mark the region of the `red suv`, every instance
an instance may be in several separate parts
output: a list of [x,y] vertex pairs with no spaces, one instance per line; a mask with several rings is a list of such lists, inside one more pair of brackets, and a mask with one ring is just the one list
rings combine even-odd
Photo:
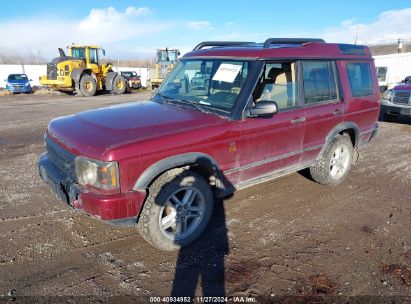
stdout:
[[309,167],[313,180],[325,185],[335,186],[343,180],[358,157],[358,150],[376,135],[379,110],[379,90],[373,61],[367,46],[325,43],[322,39],[272,38],[262,43],[238,42],[202,42],[181,59],[150,101],[133,103],[92,110],[51,120],[45,136],[46,152],[40,157],[39,166],[41,177],[63,201],[93,217],[117,225],[137,225],[142,236],[153,245],[164,250],[172,250],[193,242],[205,229],[212,213],[214,198],[227,196],[236,190]]

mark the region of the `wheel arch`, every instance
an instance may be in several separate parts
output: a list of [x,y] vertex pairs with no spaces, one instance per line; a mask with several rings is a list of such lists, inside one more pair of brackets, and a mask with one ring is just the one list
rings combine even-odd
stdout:
[[223,174],[214,158],[206,154],[198,152],[190,152],[165,158],[153,164],[144,171],[137,180],[133,188],[136,191],[146,190],[152,183],[158,177],[165,172],[175,168],[188,167],[194,167],[198,173],[204,177],[214,176],[215,180],[216,192],[221,193],[226,189],[223,180]]
[[92,71],[91,69],[83,68],[76,68],[71,72],[70,76],[74,82],[75,84],[79,83],[81,76],[84,74],[92,75]]
[[357,149],[359,145],[360,131],[358,125],[354,122],[348,121],[350,122],[345,122],[341,123],[336,126],[329,132],[327,136],[324,144],[319,155],[320,158],[323,154],[327,146],[336,135],[345,133],[348,134],[355,150]]
[[117,72],[111,71],[107,74],[105,81],[105,89],[109,91],[112,90],[113,87],[113,83],[114,79],[118,74]]

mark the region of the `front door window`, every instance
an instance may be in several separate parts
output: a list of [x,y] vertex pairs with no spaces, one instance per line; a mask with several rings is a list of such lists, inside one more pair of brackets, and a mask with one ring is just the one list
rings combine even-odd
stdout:
[[296,73],[296,62],[274,62],[272,63],[266,63],[263,74],[253,94],[254,100],[257,103],[262,100],[274,101],[278,104],[279,111],[290,109],[298,107],[298,89]]

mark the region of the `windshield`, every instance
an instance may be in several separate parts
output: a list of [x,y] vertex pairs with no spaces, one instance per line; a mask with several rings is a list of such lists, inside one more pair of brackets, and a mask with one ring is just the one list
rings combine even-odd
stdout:
[[74,46],[71,50],[72,54],[72,57],[79,59],[81,59],[85,60],[86,58],[85,49],[83,48],[76,48]]
[[250,62],[246,61],[236,61],[216,59],[188,59],[180,61],[170,75],[161,86],[157,95],[167,98],[169,100],[179,100],[187,101],[204,109],[215,110],[225,113],[230,113],[237,99],[248,76],[249,66]]
[[121,72],[121,76],[122,75],[126,77],[137,77],[137,76],[136,72]]
[[24,74],[12,74],[8,76],[8,80],[10,81],[15,80],[26,80],[28,79],[26,75]]
[[174,50],[158,50],[157,55],[158,56],[157,60],[159,63],[164,62],[176,62],[178,59],[178,52]]

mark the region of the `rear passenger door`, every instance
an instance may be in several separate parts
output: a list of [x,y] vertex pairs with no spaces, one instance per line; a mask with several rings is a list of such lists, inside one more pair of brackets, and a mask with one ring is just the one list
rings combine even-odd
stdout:
[[305,137],[304,137],[302,163],[306,163],[315,159],[321,150],[325,141],[326,137],[335,126],[344,121],[344,104],[340,89],[338,72],[335,61],[319,60],[302,60],[302,69],[304,104],[306,119]]

